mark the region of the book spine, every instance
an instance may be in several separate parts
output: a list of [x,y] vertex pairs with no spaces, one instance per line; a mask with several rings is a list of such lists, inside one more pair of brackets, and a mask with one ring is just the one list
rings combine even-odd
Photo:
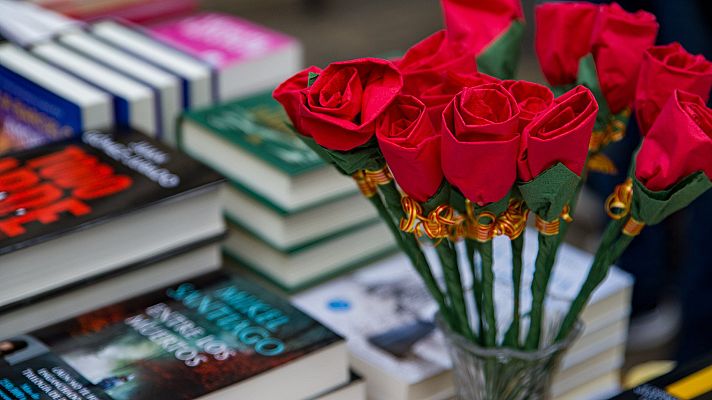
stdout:
[[35,147],[43,144],[68,138],[79,134],[83,129],[83,120],[81,107],[6,67],[0,65],[0,154],[9,151],[15,151]]

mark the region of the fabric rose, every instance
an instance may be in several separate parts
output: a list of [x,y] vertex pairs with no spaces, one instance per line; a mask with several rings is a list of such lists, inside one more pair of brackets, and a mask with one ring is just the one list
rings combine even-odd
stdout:
[[473,73],[477,70],[474,52],[464,50],[448,39],[445,31],[441,30],[428,37],[410,48],[400,60],[396,61],[396,65],[402,73],[404,82],[403,93],[418,96],[426,89],[441,82],[448,73]]
[[522,134],[520,154],[518,162],[518,171],[520,180],[524,182],[530,181],[549,168],[560,162],[573,172],[580,176],[583,170],[588,150],[588,146],[598,110],[598,106],[593,95],[590,90],[582,86],[578,86],[554,100],[554,105],[534,119],[527,127]]
[[616,3],[608,5],[602,5],[593,36],[592,51],[602,92],[612,113],[617,114],[633,103],[635,92],[635,85],[645,50],[654,45],[658,30],[658,24],[654,15],[644,11],[629,13]]
[[599,10],[599,6],[586,2],[552,2],[537,5],[535,9],[535,22],[536,26],[535,39],[535,48],[543,74],[549,83],[554,86],[564,85],[576,82],[580,59],[591,52],[592,36]]
[[443,112],[442,147],[442,167],[446,179],[468,199],[481,206],[500,200],[508,193],[516,179],[516,160],[519,144],[518,124],[519,110],[516,101],[508,91],[499,84],[488,84],[472,88],[466,88],[452,99]]
[[524,18],[520,0],[442,0],[441,2],[448,34],[451,40],[462,44],[477,54],[481,53],[488,45],[507,30],[513,21],[520,20]]
[[296,125],[299,121],[298,115],[302,98],[301,92],[307,88],[310,73],[320,74],[322,70],[315,66],[311,66],[299,72],[279,85],[273,92],[273,97],[282,105],[297,131],[301,131],[299,126]]
[[651,190],[656,191],[666,190],[691,174],[702,170],[708,178],[712,176],[712,111],[705,106],[705,102],[700,96],[686,92],[677,90],[668,101],[643,140],[641,147],[636,158],[636,169],[635,174],[638,180]]
[[435,85],[429,87],[420,94],[419,98],[426,106],[434,128],[439,131],[442,124],[442,113],[446,106],[453,98],[457,94],[466,87],[474,87],[490,83],[496,83],[500,81],[497,78],[477,72],[469,73],[462,73],[448,72],[442,81]]
[[440,136],[433,129],[424,104],[413,96],[399,95],[386,111],[378,119],[376,125],[376,136],[381,150],[396,180],[405,193],[419,202],[425,202],[435,194],[442,183],[443,177],[440,162]]
[[550,89],[545,86],[531,82],[525,81],[506,80],[501,83],[507,89],[517,102],[520,111],[519,124],[519,131],[522,132],[527,125],[539,114],[548,108],[554,102],[554,96]]
[[292,120],[296,129],[303,135],[312,137],[319,145],[331,150],[347,151],[367,143],[373,136],[375,128],[375,120],[390,104],[402,88],[402,78],[399,72],[390,61],[372,58],[332,63],[322,71],[311,86],[300,91],[294,89],[303,83],[304,71],[289,79],[275,90],[273,95],[283,106]]
[[661,110],[676,89],[682,90],[700,96],[704,102],[707,102],[712,85],[712,64],[700,55],[693,55],[689,53],[678,43],[673,43],[668,45],[652,47],[645,52],[638,80],[635,97],[635,104],[636,116],[642,134],[645,135],[650,129]]

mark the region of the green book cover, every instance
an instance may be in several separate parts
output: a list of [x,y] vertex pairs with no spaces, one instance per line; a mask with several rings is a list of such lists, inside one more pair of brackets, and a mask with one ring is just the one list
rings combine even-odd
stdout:
[[289,176],[294,176],[320,168],[325,168],[325,164],[317,154],[306,146],[286,125],[287,117],[280,104],[273,99],[270,91],[262,94],[247,98],[221,104],[213,107],[190,112],[184,115],[185,119],[190,120],[206,128],[217,135],[276,168]]

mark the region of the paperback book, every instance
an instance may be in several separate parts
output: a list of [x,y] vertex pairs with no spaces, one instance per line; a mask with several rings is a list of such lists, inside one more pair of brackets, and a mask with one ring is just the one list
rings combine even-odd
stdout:
[[74,318],[21,335],[0,340],[0,392],[4,398],[19,400],[29,397],[40,400],[66,398],[81,400],[155,400],[167,396],[176,400],[205,399],[273,399],[296,400],[305,399],[347,383],[349,379],[346,351],[343,339],[282,299],[262,289],[253,282],[239,278],[232,279],[222,273],[215,273],[186,281],[78,316]]
[[52,144],[0,158],[0,291],[0,308],[31,299],[36,296],[137,263],[199,241],[221,235],[225,229],[221,214],[218,195],[222,177],[212,170],[182,154],[163,145],[141,133],[133,131],[112,132],[93,130],[84,132],[79,138]]

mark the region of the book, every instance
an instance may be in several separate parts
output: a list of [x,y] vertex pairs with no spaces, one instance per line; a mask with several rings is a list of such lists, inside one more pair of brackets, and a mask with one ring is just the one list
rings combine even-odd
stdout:
[[219,235],[179,248],[89,279],[75,282],[71,285],[49,292],[25,302],[18,303],[10,307],[0,307],[0,337],[7,337],[17,335],[85,313],[150,291],[157,290],[165,286],[217,270],[221,264],[221,241],[225,235]]
[[35,45],[31,49],[32,53],[53,65],[81,79],[110,94],[113,98],[115,126],[140,130],[156,138],[160,130],[161,110],[157,106],[157,95],[152,88],[113,70],[55,42],[47,42]]
[[285,124],[286,115],[280,105],[271,97],[271,93],[263,93],[247,99],[229,102],[185,114],[180,124],[179,139],[180,147],[189,154],[218,170],[234,183],[243,187],[260,197],[263,202],[287,213],[291,213],[328,202],[357,192],[355,184],[322,161],[317,154],[306,146]]
[[182,104],[182,88],[179,78],[124,51],[100,40],[81,30],[77,30],[57,37],[57,42],[105,66],[111,68],[127,76],[148,86],[155,92],[160,118],[157,119],[158,127],[158,136],[165,142],[172,145],[176,144],[176,121],[183,109]]
[[352,371],[349,382],[339,387],[322,394],[310,400],[366,400],[366,395],[365,382],[362,377]]
[[27,301],[44,293],[139,262],[180,247],[222,234],[225,229],[219,205],[219,189],[223,178],[212,170],[138,132],[132,131],[109,132],[93,130],[85,132],[78,138],[16,153],[0,158],[0,298],[0,308]]
[[217,13],[200,13],[162,22],[149,26],[148,31],[153,37],[172,45],[209,63],[217,69],[218,78],[218,99],[224,101],[255,94],[265,90],[272,90],[280,83],[301,69],[303,62],[303,50],[299,41],[295,38],[243,19],[229,15]]
[[[433,316],[437,308],[417,274],[403,255],[398,255],[323,285],[293,296],[294,303],[337,332],[347,338],[353,369],[367,379],[368,398],[377,400],[434,399],[448,399],[454,395],[450,360],[442,335],[436,331]],[[614,374],[620,369],[627,328],[627,316],[631,307],[628,302],[632,285],[632,278],[615,267],[606,280],[597,290],[583,316],[585,330],[562,360],[562,369],[555,379],[552,390],[557,395],[563,396],[588,382]],[[553,275],[550,292],[552,297],[569,298],[584,279],[592,256],[563,244]],[[509,272],[499,267],[496,271],[497,286],[495,290],[498,323],[506,326],[506,311],[510,296],[501,290]],[[495,240],[495,260],[504,260],[509,250],[508,238]],[[525,256],[525,265],[533,263],[533,258],[526,256],[537,250],[531,248],[536,242],[535,234],[529,233],[526,239]],[[605,321],[598,313],[610,313],[619,316],[607,326],[589,321]],[[580,259],[575,263],[564,263],[573,259]],[[606,305],[605,309],[598,308],[598,304]],[[586,394],[576,399],[588,399]]]
[[38,6],[29,2],[8,0],[0,0],[0,13],[3,17],[0,21],[0,32],[11,41],[21,46],[29,46],[33,44],[51,39],[55,35],[59,34],[66,31],[75,29],[82,25],[79,22]]
[[212,399],[265,399],[298,400],[309,398],[349,382],[347,350],[343,339],[281,298],[265,290],[252,281],[218,272],[178,283],[21,335],[2,339],[4,360],[0,365],[0,393],[30,391],[40,400],[61,398],[109,400],[155,400],[169,396],[173,400]]
[[359,193],[333,200],[327,203],[314,206],[294,212],[288,212],[269,206],[248,190],[241,190],[237,185],[226,185],[223,190],[223,206],[226,218],[249,231],[253,235],[278,250],[284,252],[291,252],[331,237],[336,236],[373,223],[378,219],[377,213],[373,206]]
[[707,400],[712,399],[712,355],[706,355],[695,361],[678,366],[672,371],[662,376],[645,383],[616,396],[611,397],[611,400],[644,400],[648,399],[665,400]]
[[215,102],[216,94],[214,89],[213,72],[211,66],[185,53],[152,38],[143,32],[139,27],[131,26],[111,20],[102,20],[88,27],[89,32],[99,39],[124,50],[141,59],[170,72],[181,79],[181,85],[183,89],[183,108],[191,108],[207,106]]
[[136,23],[147,23],[164,18],[173,17],[190,13],[198,8],[198,0],[32,0],[34,3],[76,19],[90,21],[108,17],[118,18]]
[[0,45],[0,155],[12,151],[18,151],[73,137],[85,130],[112,127],[114,118],[111,97],[89,85],[35,57],[17,46],[7,43]]
[[385,224],[377,221],[288,252],[283,252],[270,246],[234,223],[229,223],[228,236],[224,244],[225,253],[240,265],[246,267],[282,290],[288,293],[293,293],[315,285],[335,276],[342,274],[393,253],[396,245]]

